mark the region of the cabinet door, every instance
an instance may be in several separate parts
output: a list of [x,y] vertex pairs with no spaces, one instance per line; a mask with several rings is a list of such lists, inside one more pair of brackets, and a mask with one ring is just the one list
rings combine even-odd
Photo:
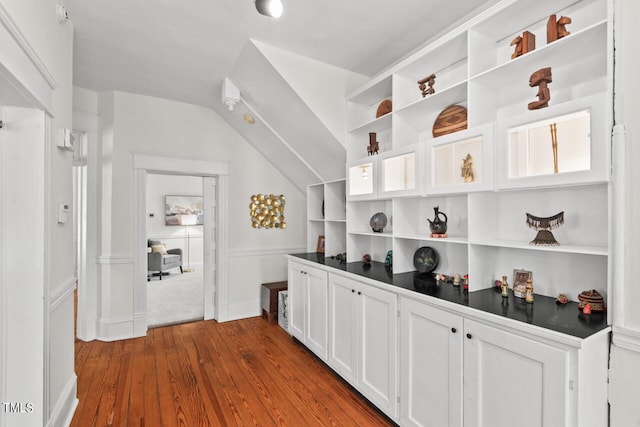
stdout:
[[328,296],[327,273],[324,271],[311,268],[306,268],[305,272],[306,278],[306,296],[305,341],[305,345],[323,360],[327,360],[327,344],[328,340],[327,336],[328,326]]
[[416,301],[404,298],[401,299],[400,338],[400,424],[404,426],[441,426],[458,427],[462,425],[462,374],[463,322],[461,317]]
[[395,419],[397,415],[397,323],[398,319],[397,298],[395,294],[373,287],[361,284],[356,289],[358,309],[358,326],[360,343],[359,348],[358,378],[360,391],[385,413]]
[[332,368],[353,385],[357,385],[357,352],[358,334],[356,330],[356,312],[357,308],[356,301],[356,283],[341,276],[329,275],[329,314],[330,338],[328,363]]
[[302,265],[297,263],[289,262],[288,267],[288,303],[287,307],[289,311],[288,314],[288,332],[293,336],[304,343],[305,333],[305,299],[306,277]]
[[545,344],[472,321],[465,320],[464,357],[464,426],[501,427],[510,427],[516,425],[520,427],[559,426],[567,425],[567,405],[569,385],[569,355],[568,351]]

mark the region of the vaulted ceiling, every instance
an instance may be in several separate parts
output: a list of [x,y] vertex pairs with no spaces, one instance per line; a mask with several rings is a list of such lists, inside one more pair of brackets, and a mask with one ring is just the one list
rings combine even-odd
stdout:
[[[383,70],[488,4],[494,4],[498,0],[406,0],[396,1],[362,0],[284,1],[285,12],[279,20],[257,14],[253,0],[112,0],[108,1],[64,0],[74,26],[74,85],[98,92],[124,91],[184,102],[213,109],[218,112],[286,176],[302,189],[310,183],[344,177],[344,95]],[[242,100],[232,112],[221,102],[221,84],[226,77],[240,89]],[[256,126],[248,127],[241,117],[247,112],[256,118]]]

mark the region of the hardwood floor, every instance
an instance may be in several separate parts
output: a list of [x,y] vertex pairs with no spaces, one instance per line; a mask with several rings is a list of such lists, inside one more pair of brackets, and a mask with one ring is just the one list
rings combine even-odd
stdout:
[[138,427],[183,426],[386,426],[394,425],[341,379],[278,326],[259,318],[222,323],[203,321],[151,329],[146,337],[107,343],[76,341],[76,367],[79,403],[71,427],[102,426],[134,426]]

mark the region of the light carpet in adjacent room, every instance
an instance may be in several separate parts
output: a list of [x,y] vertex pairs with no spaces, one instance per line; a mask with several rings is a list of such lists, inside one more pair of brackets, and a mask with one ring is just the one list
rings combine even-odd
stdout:
[[172,270],[169,275],[163,276],[161,281],[158,276],[152,276],[147,285],[147,299],[148,327],[154,327],[202,319],[204,315],[203,276],[202,267],[191,272],[181,274],[179,269]]

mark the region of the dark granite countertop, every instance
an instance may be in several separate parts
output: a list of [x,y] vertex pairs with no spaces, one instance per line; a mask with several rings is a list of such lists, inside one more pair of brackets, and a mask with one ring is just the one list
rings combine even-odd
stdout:
[[316,253],[300,253],[292,256],[356,275],[381,282],[389,285],[465,306],[514,320],[519,321],[580,338],[586,338],[607,328],[607,318],[606,313],[594,313],[590,315],[585,315],[579,310],[577,302],[570,302],[564,305],[555,304],[555,298],[535,294],[534,304],[525,303],[511,294],[508,298],[502,298],[500,292],[494,289],[485,289],[466,293],[462,291],[462,286],[456,287],[451,284],[434,280],[430,275],[424,275],[414,272],[391,274],[385,268],[384,263],[378,262],[372,262],[370,267],[364,267],[362,262],[345,263]]

